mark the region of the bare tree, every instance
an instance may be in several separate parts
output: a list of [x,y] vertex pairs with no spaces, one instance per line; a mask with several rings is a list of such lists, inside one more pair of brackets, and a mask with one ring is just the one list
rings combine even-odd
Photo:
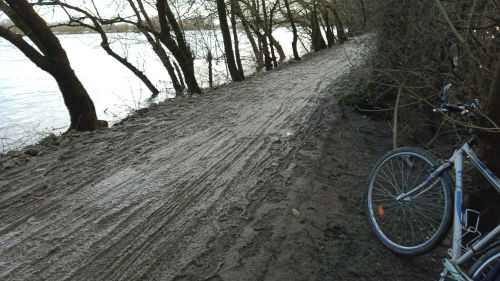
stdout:
[[241,76],[244,77],[244,72],[241,60],[240,50],[239,45],[239,41],[237,29],[237,25],[236,18],[238,13],[239,5],[237,5],[237,0],[230,0],[231,14],[231,18],[230,16],[232,28],[234,40],[235,56],[237,66]]
[[256,42],[248,23],[244,20],[242,19],[244,18],[241,13],[237,13],[241,20],[242,18],[241,22],[248,39],[251,44],[257,66],[258,69],[264,67],[264,63],[263,54],[260,47],[258,43]]
[[296,60],[300,60],[300,57],[297,48],[298,34],[296,25],[291,11],[289,2],[288,0],[284,0],[286,11],[287,16],[290,22],[290,24],[292,28],[293,37],[292,44],[292,48],[295,61]]
[[[170,7],[169,3],[165,0],[157,0],[155,5],[158,13],[160,32],[158,33],[148,30],[151,32],[156,33],[160,41],[166,46],[176,59],[184,75],[184,78],[189,92],[194,93],[202,93],[195,76],[194,71],[194,59],[187,43],[185,39],[184,34],[180,27],[176,18]],[[175,33],[175,38],[171,35]]]
[[264,32],[264,36],[261,36],[262,44],[262,46],[264,50],[265,63],[266,69],[267,70],[271,69],[273,67],[272,63],[272,59],[270,55],[270,52],[268,47],[268,43],[267,38],[268,40],[269,27],[266,2],[265,0],[262,0],[262,13],[263,11],[262,18],[263,16],[262,25]]
[[[254,52],[257,58],[259,53],[264,55],[264,64],[267,70],[271,69],[273,66],[270,49],[271,47],[275,48],[279,55],[279,62],[285,61],[286,56],[280,44],[272,35],[272,27],[270,19],[268,15],[267,4],[265,0],[261,1],[254,1],[250,2],[246,1],[239,1],[244,4],[244,6],[246,13],[240,12],[238,16],[241,20],[244,27],[248,27],[256,36],[259,42],[259,52],[256,51],[254,46]],[[273,8],[277,6],[277,2],[274,2]]]
[[318,9],[319,4],[317,0],[315,0],[312,4],[311,18],[312,36],[312,41],[313,49],[316,51],[327,48],[326,42],[325,42],[321,32],[319,17],[318,12],[319,14],[319,7]]
[[[185,87],[183,83],[182,76],[179,71],[177,71],[178,75],[176,75],[176,71],[175,67],[170,60],[168,55],[161,43],[156,33],[151,33],[147,30],[154,30],[155,26],[152,20],[146,11],[143,4],[142,0],[137,0],[137,6],[133,0],[127,0],[133,10],[135,15],[137,18],[137,25],[140,32],[145,36],[147,41],[151,45],[153,50],[160,60],[167,71],[169,75],[172,82],[174,88],[176,92],[182,92]],[[149,27],[145,30],[144,26]]]
[[326,29],[325,32],[328,44],[329,47],[333,46],[336,39],[332,29],[332,27],[330,23],[328,10],[326,8],[323,12],[323,16],[325,28]]
[[334,20],[337,32],[337,35],[338,39],[341,44],[347,41],[347,37],[345,33],[343,24],[336,9],[334,5],[330,5],[330,9],[332,10],[334,16]]
[[69,129],[74,129],[83,131],[88,130],[94,130],[98,127],[98,122],[93,102],[82,84],[75,74],[71,66],[65,51],[57,38],[52,32],[45,21],[40,17],[26,0],[0,0],[0,10],[4,12],[10,19],[36,46],[36,48],[32,46],[24,40],[22,36],[13,32],[6,28],[0,26],[0,37],[2,37],[17,47],[27,57],[40,68],[53,76],[56,81],[63,96],[65,104],[69,111],[71,123]]
[[[401,105],[416,104],[398,114],[401,141],[405,145],[414,145],[425,146],[435,151],[441,151],[468,138],[468,131],[462,128],[474,128],[480,135],[479,149],[481,157],[495,174],[499,174],[500,138],[499,90],[500,46],[499,28],[500,24],[500,6],[497,1],[439,0],[380,0],[366,2],[371,21],[369,25],[374,27],[377,36],[372,64],[373,73],[367,80],[371,81],[360,92],[359,107],[393,108],[397,99],[398,89],[402,88],[405,95],[399,101]],[[461,51],[459,67],[455,68],[452,79],[453,89],[449,97],[452,102],[470,103],[477,97],[481,102],[484,115],[479,113],[473,125],[451,115],[430,116],[431,106],[440,105],[440,89],[450,67],[448,58],[450,42],[457,42]],[[487,184],[480,183],[478,176],[477,186],[471,186],[468,207],[481,211],[481,226],[496,225],[500,216],[497,206],[499,198],[497,192],[488,193]],[[487,227],[480,232],[492,230]]]
[[[101,18],[97,15],[92,14],[91,12],[82,8],[57,0],[51,1],[41,1],[35,5],[43,5],[58,6],[65,10],[69,20],[65,25],[74,26],[83,26],[98,33],[101,38],[101,42],[100,46],[105,50],[107,54],[114,58],[128,69],[137,77],[142,81],[151,92],[153,97],[158,96],[159,91],[144,73],[131,63],[128,61],[127,57],[120,55],[112,49],[106,32],[103,27],[103,25],[110,25],[119,21],[115,19],[107,20]],[[76,12],[78,15],[71,14],[68,10]],[[92,24],[85,22],[89,19]]]
[[325,6],[320,4],[320,0],[306,1],[302,0],[298,0],[297,3],[301,6],[303,10],[303,14],[302,25],[310,28],[310,35],[312,50],[317,51],[327,48],[327,46],[321,32],[321,24],[319,20],[319,16],[321,12],[321,8]]
[[224,0],[217,0],[217,9],[219,17],[220,28],[223,36],[224,45],[226,56],[228,68],[233,81],[240,81],[244,79],[240,71],[236,65],[232,46],[231,37],[228,25],[227,20],[226,6]]

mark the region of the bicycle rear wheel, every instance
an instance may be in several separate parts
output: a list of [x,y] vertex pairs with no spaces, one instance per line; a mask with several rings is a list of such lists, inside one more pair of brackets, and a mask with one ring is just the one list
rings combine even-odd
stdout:
[[500,246],[498,246],[488,251],[483,255],[474,263],[469,272],[473,280],[478,281],[485,281],[498,280],[495,278],[500,278]]
[[385,154],[376,164],[369,177],[366,198],[367,215],[371,228],[382,243],[395,253],[403,255],[418,255],[429,251],[441,242],[446,235],[451,225],[453,204],[451,186],[451,179],[446,171],[411,196],[397,200],[398,196],[411,190],[423,182],[429,175],[437,161],[433,155],[422,149],[411,147],[403,147]]

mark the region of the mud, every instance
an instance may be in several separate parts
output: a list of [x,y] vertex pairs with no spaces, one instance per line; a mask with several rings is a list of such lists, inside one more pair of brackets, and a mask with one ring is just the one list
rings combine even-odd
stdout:
[[365,180],[375,160],[391,147],[390,127],[384,122],[374,121],[338,105],[340,98],[350,91],[356,79],[356,69],[364,60],[354,53],[364,51],[353,39],[351,43],[321,52],[302,61],[240,83],[228,85],[202,96],[181,98],[143,110],[120,124],[103,132],[85,134],[48,149],[24,164],[0,172],[0,280],[437,280],[439,275],[441,255],[433,254],[411,259],[398,257],[385,250],[375,239],[366,223],[363,201]]

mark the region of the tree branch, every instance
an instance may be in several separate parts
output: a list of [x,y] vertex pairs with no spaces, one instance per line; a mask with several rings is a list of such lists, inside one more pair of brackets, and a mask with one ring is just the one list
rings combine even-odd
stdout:
[[0,36],[8,41],[17,47],[27,57],[40,68],[47,71],[47,62],[45,57],[37,50],[24,40],[20,34],[17,34],[2,26],[0,26]]

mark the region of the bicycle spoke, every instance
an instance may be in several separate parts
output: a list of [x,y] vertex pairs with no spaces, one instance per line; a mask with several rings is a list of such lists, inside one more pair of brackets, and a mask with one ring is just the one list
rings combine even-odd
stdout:
[[386,182],[394,188],[396,194],[400,194],[402,193],[400,188],[397,185],[394,174],[393,172],[391,175],[392,176],[388,176],[386,171],[382,169],[381,170],[382,174],[383,172],[382,178],[386,180]]
[[374,230],[379,234],[379,238],[389,247],[395,251],[404,254],[424,251],[431,247],[444,237],[444,231],[443,227],[450,217],[445,213],[449,210],[449,195],[443,180],[438,177],[411,194],[398,200],[396,198],[422,184],[428,177],[427,173],[431,170],[434,162],[425,152],[421,152],[417,149],[410,148],[407,152],[403,149],[388,154],[387,158],[382,160],[377,168],[373,173],[370,183],[368,201],[370,219],[374,224]]
[[[409,154],[407,158],[405,158],[407,155],[403,155],[405,156],[402,156],[403,161],[406,163],[408,168],[407,171],[406,175],[410,176],[411,174],[412,176],[411,170],[412,172],[414,165],[415,167],[415,160],[413,161],[410,160],[411,156],[409,156]],[[409,185],[409,179],[407,179],[406,182],[408,189],[412,189],[414,185]]]
[[384,190],[387,195],[392,197],[393,198],[397,197],[395,196],[397,195],[392,193],[388,190],[387,190],[385,186],[379,183],[378,184],[376,180],[374,183],[375,185],[376,183],[379,188],[380,189]]
[[400,178],[401,182],[401,191],[406,190],[405,179],[403,171],[403,156],[399,156],[401,157],[397,157],[401,160],[400,161],[396,161],[397,165],[398,165]]
[[[423,212],[424,211],[428,211],[432,214],[442,214],[440,213],[445,209],[439,205],[428,202],[419,202],[415,203],[416,206],[424,208]],[[436,211],[442,211],[441,212],[436,212]]]
[[397,181],[395,173],[394,166],[392,159],[388,162],[390,162],[391,166],[392,175],[393,181],[395,185],[397,188],[397,193],[399,194],[403,193],[403,189],[397,185]]
[[[418,219],[419,214],[420,215],[418,212],[414,212],[414,210],[412,210],[413,214],[414,214],[416,223],[420,226],[420,229],[425,230],[429,229],[428,228],[424,223],[422,220]],[[421,234],[421,238],[420,242],[425,242],[427,239],[428,235],[425,235],[429,233],[425,233],[421,231],[417,232]],[[435,231],[435,228],[434,227],[432,233],[436,232]],[[424,219],[426,218],[425,216]]]
[[417,174],[413,176],[415,177],[415,178],[411,186],[412,187],[417,186],[417,183],[422,182],[426,177],[421,178],[421,176],[424,170],[425,170],[425,166],[424,165],[422,165],[426,163],[422,161],[419,162],[420,169],[419,169]]
[[431,215],[436,215],[435,213],[431,212],[429,214],[429,211],[421,209],[417,206],[413,207],[416,209],[417,209],[419,214],[429,222],[429,224],[433,224],[438,225],[440,224],[440,220],[439,222],[434,219]]

